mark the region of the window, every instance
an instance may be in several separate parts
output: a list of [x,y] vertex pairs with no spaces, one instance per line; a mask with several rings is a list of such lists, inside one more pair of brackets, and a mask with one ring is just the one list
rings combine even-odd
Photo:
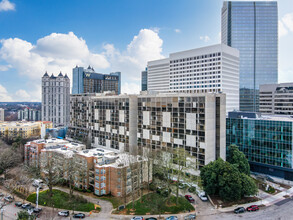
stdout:
[[95,193],[96,195],[100,195],[99,192],[99,190],[95,189]]
[[96,169],[96,174],[99,174],[99,169]]

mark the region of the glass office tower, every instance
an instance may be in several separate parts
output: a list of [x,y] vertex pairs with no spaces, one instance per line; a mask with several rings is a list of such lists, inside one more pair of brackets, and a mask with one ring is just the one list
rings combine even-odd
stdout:
[[277,2],[273,1],[253,2],[244,2],[224,1],[222,9],[222,13],[221,42],[230,46],[236,48],[240,51],[240,103],[240,111],[258,111],[259,107],[259,84],[272,84],[278,82],[278,17]]
[[148,79],[147,69],[146,67],[145,71],[142,71],[141,74],[141,91],[147,91],[148,87],[148,83],[146,82],[148,82],[147,77]]

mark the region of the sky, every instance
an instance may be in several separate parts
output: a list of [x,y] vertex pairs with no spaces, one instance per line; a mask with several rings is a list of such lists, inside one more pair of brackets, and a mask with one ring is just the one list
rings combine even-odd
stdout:
[[[98,0],[0,0],[0,102],[7,101],[41,101],[41,78],[46,71],[51,74],[67,73],[71,79],[72,69],[76,65],[86,67],[91,64],[96,72],[106,73],[122,71],[122,93],[138,93],[140,89],[140,81],[141,71],[145,69],[148,61],[168,57],[170,53],[220,43],[221,14],[222,0]],[[293,82],[293,61],[292,57],[293,45],[293,7],[292,0],[278,0],[279,20],[279,82]]]

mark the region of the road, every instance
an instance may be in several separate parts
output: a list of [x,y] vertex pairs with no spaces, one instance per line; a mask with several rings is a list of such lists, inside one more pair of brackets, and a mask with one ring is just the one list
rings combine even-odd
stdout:
[[[229,220],[245,219],[252,220],[286,220],[293,219],[293,199],[291,198],[283,200],[279,202],[274,205],[267,207],[261,207],[259,211],[255,212],[248,212],[241,214],[235,214],[231,212],[227,213],[222,213],[217,210],[213,209],[210,203],[206,202],[201,202],[197,196],[193,196],[195,200],[196,212],[199,220],[218,220],[222,219]],[[100,204],[102,208],[101,212],[97,214],[87,215],[86,219],[99,219],[104,220],[111,219],[128,220],[132,218],[132,216],[127,216],[111,215],[112,206],[109,202],[102,200],[90,197],[85,197],[92,202]],[[5,206],[4,216],[4,220],[12,220],[16,219],[17,212],[22,209],[14,206],[14,202]],[[58,217],[57,213],[61,210],[49,208],[45,208],[41,215],[39,219],[45,220],[52,219],[71,219],[69,218]],[[184,218],[187,214],[181,214],[176,216],[178,216],[180,220]]]

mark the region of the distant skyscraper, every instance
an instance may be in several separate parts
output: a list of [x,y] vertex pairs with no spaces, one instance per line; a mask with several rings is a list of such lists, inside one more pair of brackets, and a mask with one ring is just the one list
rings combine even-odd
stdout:
[[278,16],[277,1],[249,2],[224,1],[222,9],[222,24],[221,31],[222,43],[232,47],[237,48],[240,52],[240,111],[258,111],[259,107],[259,84],[270,84],[277,83],[278,79]]
[[141,72],[141,91],[147,91],[148,87],[148,84],[147,81],[148,83],[147,78],[148,78],[147,71],[147,67],[145,70]]
[[121,93],[121,72],[116,72],[108,74],[106,74],[96,73],[93,68],[89,66],[86,70],[85,68],[76,66],[73,70],[73,81],[72,94],[94,93],[102,93],[106,91],[115,91],[116,95]]
[[62,72],[56,77],[52,74],[50,77],[46,72],[42,78],[42,121],[49,121],[53,122],[53,127],[64,126],[68,126],[70,118],[70,81],[67,75],[63,76]]
[[0,121],[4,121],[5,118],[4,113],[5,110],[1,108],[0,109]]

